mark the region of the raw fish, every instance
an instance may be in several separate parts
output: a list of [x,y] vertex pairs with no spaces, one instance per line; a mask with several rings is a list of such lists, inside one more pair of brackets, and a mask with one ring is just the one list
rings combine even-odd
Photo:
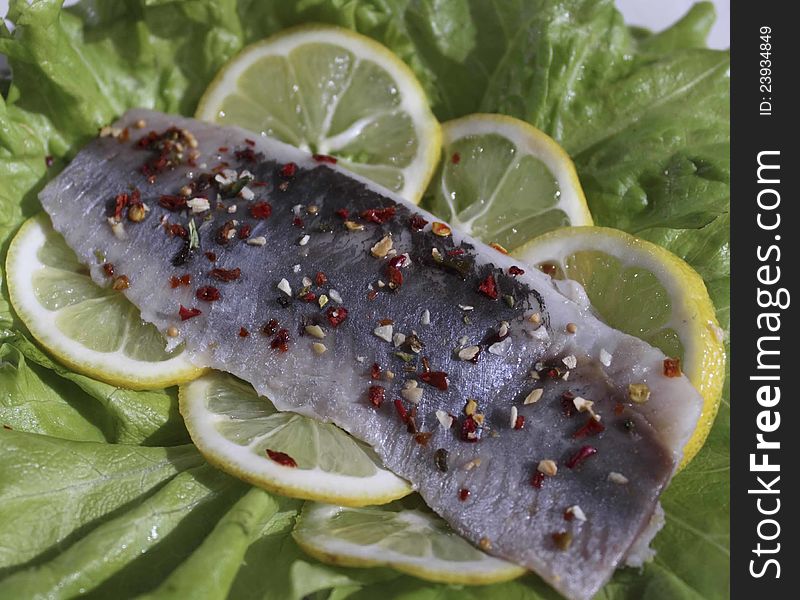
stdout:
[[446,226],[434,216],[337,165],[331,157],[314,156],[253,133],[144,110],[132,110],[113,126],[111,135],[92,140],[39,196],[53,223],[102,286],[123,280],[125,294],[174,346],[182,342],[195,364],[227,371],[247,381],[280,408],[332,422],[373,446],[388,468],[411,482],[428,504],[460,534],[488,552],[532,569],[568,598],[591,599],[644,532],[646,543],[659,496],[669,481],[701,411],[702,400],[685,376],[667,377],[662,351],[600,323],[587,307],[561,293],[550,277]]

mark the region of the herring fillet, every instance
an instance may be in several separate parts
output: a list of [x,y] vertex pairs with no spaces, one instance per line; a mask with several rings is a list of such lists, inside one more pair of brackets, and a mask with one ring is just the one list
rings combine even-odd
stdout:
[[[174,327],[192,362],[229,372],[249,382],[279,408],[331,421],[372,446],[390,470],[409,480],[424,498],[457,532],[490,553],[532,569],[568,598],[590,599],[610,576],[648,524],[699,416],[703,401],[685,377],[665,377],[662,352],[597,320],[588,310],[560,293],[549,277],[531,268],[512,276],[514,260],[454,230],[448,237],[430,232],[437,218],[356,175],[279,142],[237,129],[139,109],[127,112],[114,126],[129,129],[130,141],[102,138],[91,141],[39,196],[54,225],[101,286],[111,283],[101,267],[105,261],[131,281],[125,294],[162,333]],[[140,136],[172,126],[189,130],[198,142],[196,161],[163,171],[151,182],[139,171],[153,153],[135,145]],[[217,183],[195,195],[209,198],[211,211],[168,211],[158,203],[161,195],[174,195],[190,181],[201,182],[214,167],[250,172],[254,178],[239,197],[224,198]],[[122,219],[123,232],[108,225],[116,196],[135,187],[150,210],[141,224]],[[429,439],[412,434],[393,406],[409,380],[424,390],[416,411],[416,430],[431,434]],[[376,257],[373,247],[389,234],[396,254],[408,253],[411,264],[401,267],[402,285],[394,291],[388,287],[388,257]],[[185,241],[166,232],[161,219],[186,226],[194,218],[200,247],[187,255]],[[472,398],[484,420],[479,441],[466,441],[464,406]],[[387,342],[374,331],[391,320],[392,333],[417,334],[423,349]],[[572,395],[591,400],[604,429],[591,428],[589,413],[576,411]],[[423,356],[433,372],[447,373],[447,390],[424,382]],[[629,401],[628,384],[647,384],[651,396],[644,404]],[[212,268],[241,269],[238,280],[223,283],[209,275]],[[364,211],[389,208],[396,212],[383,223],[372,222]],[[555,476],[537,476],[537,464],[546,458],[558,464]],[[265,200],[272,208],[268,219],[254,219],[249,208]],[[222,298],[208,303],[195,296],[201,286],[213,286]],[[338,296],[348,316],[334,328],[326,311],[339,307]],[[458,349],[475,344],[481,349],[475,362],[459,359]],[[274,347],[275,329],[288,330],[288,352]],[[385,399],[377,409],[369,400],[371,386],[384,387]],[[437,468],[433,454],[439,449],[448,450],[446,473]],[[192,285],[172,289],[169,279],[189,273]],[[454,427],[445,429],[436,417],[437,410],[455,416]],[[305,326],[317,324],[326,332],[323,340],[305,334]],[[249,244],[238,235],[247,224],[250,239],[264,236],[265,245]],[[181,321],[179,306],[202,310],[199,316]],[[414,214],[430,222],[421,232],[408,225]],[[226,223],[237,231],[231,240],[221,244],[220,233]],[[521,430],[511,426],[512,406],[525,421]],[[565,518],[565,510],[577,506],[587,519]],[[534,387],[544,391],[538,402],[523,404]],[[268,336],[261,328],[273,318],[278,324]],[[371,380],[371,365],[380,365],[381,379]],[[489,277],[497,285],[497,299],[485,285]],[[314,281],[320,271],[328,281],[321,286]],[[610,365],[599,360],[602,351],[611,355]],[[542,325],[528,319],[537,312]],[[306,292],[302,278],[313,281]],[[319,296],[330,300],[320,309]]]

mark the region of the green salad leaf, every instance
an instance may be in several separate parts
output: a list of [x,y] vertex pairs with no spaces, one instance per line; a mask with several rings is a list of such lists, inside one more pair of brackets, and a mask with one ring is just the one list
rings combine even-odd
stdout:
[[[90,441],[75,441],[39,434],[3,430],[0,450],[0,572],[7,574],[19,568],[34,569],[42,562],[58,556],[62,550],[81,540],[101,522],[123,512],[140,498],[145,498],[162,484],[186,469],[202,466],[204,462],[192,445],[177,446],[172,448],[155,448]],[[8,595],[4,584],[3,596],[8,597],[31,597],[31,594]]]
[[[729,327],[729,53],[704,48],[714,15],[711,3],[700,2],[673,26],[658,34],[626,26],[611,0],[128,0],[87,0],[67,9],[57,0],[11,0],[8,17],[14,31],[0,24],[0,52],[8,58],[14,77],[0,86],[0,249],[4,256],[10,237],[23,220],[41,210],[35,194],[99,128],[133,105],[189,114],[218,69],[245,45],[300,22],[325,22],[357,30],[387,45],[415,70],[441,121],[478,111],[506,113],[527,120],[556,138],[573,157],[596,223],[627,230],[666,247],[688,261],[704,277],[725,332]],[[98,597],[315,599],[401,598],[405,600],[491,599],[536,600],[559,597],[533,574],[504,584],[472,588],[427,583],[386,569],[349,569],[326,566],[304,555],[289,535],[302,502],[272,496],[211,469],[191,445],[177,410],[175,389],[138,393],[109,386],[59,366],[37,348],[10,308],[0,266],[0,466],[0,598],[86,595]],[[724,598],[729,595],[729,452],[730,416],[727,381],[723,404],[706,446],[662,496],[667,524],[655,540],[658,556],[641,570],[621,569],[598,596],[610,600]]]

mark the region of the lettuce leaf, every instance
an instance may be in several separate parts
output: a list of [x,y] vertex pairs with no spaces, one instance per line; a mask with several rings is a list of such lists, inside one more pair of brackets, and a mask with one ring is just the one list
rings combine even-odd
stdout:
[[[359,31],[387,45],[416,71],[440,120],[478,111],[501,112],[525,119],[557,138],[573,156],[596,222],[644,236],[683,257],[704,277],[726,333],[729,326],[729,53],[706,50],[704,40],[714,19],[712,5],[700,2],[672,27],[658,34],[626,27],[611,0],[261,0],[88,0],[64,10],[59,0],[11,0],[8,18],[16,25],[13,33],[0,25],[0,49],[13,69],[13,81],[0,86],[0,253],[21,221],[40,210],[35,194],[97,130],[126,109],[136,105],[189,115],[217,70],[243,46],[289,26],[307,22],[333,23]],[[12,429],[0,431],[0,576],[7,591],[23,596],[60,589],[63,596],[84,589],[91,595],[282,599],[402,598],[406,600],[492,598],[535,600],[558,597],[533,574],[505,584],[474,588],[431,584],[385,569],[345,569],[323,565],[305,556],[289,535],[301,502],[271,496],[211,470],[191,446],[177,410],[175,391],[133,392],[114,388],[60,367],[34,346],[10,308],[0,271],[0,421]],[[727,384],[722,408],[705,448],[662,496],[668,524],[655,540],[658,556],[640,572],[623,568],[601,592],[600,598],[726,598],[729,594],[729,412]]]
[[17,335],[14,339],[0,345],[0,389],[7,389],[9,393],[0,398],[0,417],[5,425],[20,430],[85,441],[100,439],[113,443],[169,446],[189,443],[190,439],[178,411],[176,389],[141,391],[134,391],[115,387],[69,370],[54,362],[22,335]]

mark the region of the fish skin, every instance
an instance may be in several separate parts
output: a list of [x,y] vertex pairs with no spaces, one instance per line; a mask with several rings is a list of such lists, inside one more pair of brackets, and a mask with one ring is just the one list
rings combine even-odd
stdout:
[[[249,382],[278,407],[333,422],[373,446],[388,468],[411,482],[428,504],[462,535],[493,554],[532,569],[568,598],[587,600],[606,582],[638,536],[646,531],[661,492],[669,482],[700,413],[702,400],[686,378],[663,376],[663,353],[643,342],[606,326],[556,289],[549,277],[531,268],[516,278],[506,273],[516,261],[454,230],[448,238],[411,230],[407,222],[414,213],[433,223],[437,218],[338,166],[319,163],[301,151],[237,128],[222,128],[175,116],[132,109],[114,125],[121,129],[142,119],[159,132],[172,124],[191,130],[199,142],[200,160],[209,169],[253,139],[262,159],[237,164],[267,183],[250,203],[237,198],[237,214],[212,210],[210,222],[196,214],[201,249],[180,268],[171,264],[183,241],[166,235],[159,223],[162,214],[185,224],[187,220],[158,206],[159,194],[173,194],[203,168],[178,167],[149,184],[138,171],[148,154],[132,147],[139,134],[133,129],[130,143],[103,137],[90,142],[39,196],[54,225],[101,285],[109,285],[96,250],[131,280],[125,294],[162,333],[175,326],[192,362],[227,371]],[[285,277],[296,295],[304,275],[312,279],[321,270],[330,283],[312,292],[338,290],[349,313],[341,325],[333,329],[317,304],[295,299],[284,309],[277,283]],[[134,184],[151,210],[143,223],[125,223],[126,239],[117,239],[106,221],[110,200]],[[387,259],[373,258],[369,249],[390,232],[397,253],[409,252],[414,264],[401,270],[405,280],[398,291],[380,290],[375,300],[368,300],[369,287],[386,278]],[[426,346],[415,358],[415,373],[406,373],[395,347],[372,333],[382,319],[393,319],[394,333],[417,333]],[[417,430],[432,433],[426,444],[417,443],[392,406],[406,379],[418,380],[424,396],[417,408]],[[565,417],[561,395],[567,391],[594,401],[606,430],[578,440],[573,436],[588,420],[586,413]],[[252,224],[251,237],[265,236],[267,245],[253,247],[237,239],[223,247],[214,240],[221,224],[232,218]],[[443,253],[462,247],[475,261],[466,278],[437,266],[430,254],[434,244]],[[475,397],[488,425],[479,443],[460,439],[466,399]],[[535,363],[563,367],[562,358],[571,355],[579,362],[566,379],[531,380],[530,373]],[[259,329],[271,318],[290,331],[289,352],[275,350]],[[419,381],[420,356],[429,358],[431,370],[448,372],[447,392]],[[503,321],[510,323],[510,348],[501,356],[488,351],[487,343]],[[395,206],[397,217],[383,224],[365,223],[356,216],[365,209]],[[541,459],[556,460],[559,472],[536,489],[530,482]],[[652,398],[643,405],[625,401],[628,383],[648,383]],[[483,347],[476,364],[457,359],[461,336]],[[265,198],[272,204],[272,216],[259,222],[246,216],[248,205]],[[225,284],[209,277],[210,268],[242,269],[241,279]],[[594,446],[598,452],[571,470],[565,463],[582,445]],[[494,274],[501,293],[494,301],[477,290],[489,272]],[[214,303],[196,300],[195,291],[200,285],[214,285],[223,297]],[[302,210],[303,229],[294,226],[294,206],[313,204],[320,209],[315,217]],[[349,231],[334,211],[344,207],[365,230]],[[385,402],[376,410],[367,398],[373,384],[386,388]],[[393,381],[369,379],[373,362],[396,373]],[[457,417],[455,427],[445,431],[434,414],[439,408]],[[448,472],[436,469],[432,455],[438,448],[448,449]],[[319,323],[328,334],[321,341],[303,334],[304,324]],[[191,273],[192,286],[170,289],[169,276]],[[525,417],[525,427],[514,431],[509,421],[512,404]],[[200,308],[203,315],[181,322],[178,305]],[[579,504],[587,521],[565,520],[565,508]],[[574,536],[568,549],[559,549],[552,535],[568,531]],[[522,401],[535,386],[546,390],[538,402],[525,406]],[[291,160],[298,168],[294,178],[281,177],[280,169]],[[597,361],[602,348],[614,357],[608,368]],[[539,311],[545,323],[539,329],[525,317]],[[608,480],[611,471],[626,475],[627,485]],[[323,342],[328,350],[320,356],[311,349],[312,342]],[[431,325],[419,324],[423,311],[430,310]],[[202,253],[213,250],[219,259],[212,265]],[[513,309],[503,301],[506,293],[516,297]],[[573,335],[564,331],[569,322],[579,326]],[[458,498],[461,489],[471,490],[466,502]],[[627,419],[636,425],[632,433],[622,425]],[[241,326],[252,332],[247,338],[238,336]],[[320,231],[320,223],[329,224],[333,231]],[[475,307],[467,313],[459,305]]]

